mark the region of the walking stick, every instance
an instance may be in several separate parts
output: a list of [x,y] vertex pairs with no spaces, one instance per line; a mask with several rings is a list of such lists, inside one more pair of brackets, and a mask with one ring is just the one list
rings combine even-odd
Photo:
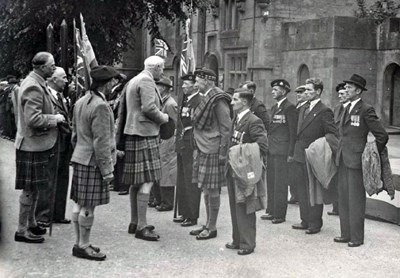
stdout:
[[52,230],[53,218],[54,210],[55,198],[58,180],[58,170],[59,166],[60,148],[60,134],[58,134],[57,142],[56,163],[55,176],[54,180],[54,184],[52,192],[50,210],[50,219],[49,232],[49,236],[52,236]]
[[175,188],[174,193],[174,211],[173,218],[176,218],[177,216],[177,212],[178,202],[177,189],[175,185],[174,190]]

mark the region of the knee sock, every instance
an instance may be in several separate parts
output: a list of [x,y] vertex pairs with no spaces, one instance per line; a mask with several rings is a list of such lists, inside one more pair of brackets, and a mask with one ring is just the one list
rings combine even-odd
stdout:
[[80,247],[84,249],[88,247],[90,244],[90,236],[91,228],[93,224],[94,220],[94,215],[84,210],[81,210],[81,211],[78,218],[79,226],[80,233],[79,246]]
[[216,230],[216,224],[218,216],[220,204],[220,195],[214,197],[210,197],[209,202],[210,217],[209,218],[209,229],[212,230]]
[[72,212],[72,220],[74,227],[74,229],[76,237],[76,245],[79,245],[80,236],[79,219],[79,211],[77,212]]
[[147,210],[147,206],[149,198],[149,194],[147,193],[138,192],[137,195],[137,209],[138,221],[137,225],[138,230],[143,229],[146,225],[147,227],[147,220],[146,216]]
[[209,204],[209,194],[204,194],[204,200],[206,211],[206,228],[210,227],[209,226],[210,215]]
[[137,224],[138,220],[138,212],[137,208],[138,206],[137,201],[137,197],[138,189],[133,187],[131,184],[129,191],[130,195],[131,217],[131,219],[130,223]]

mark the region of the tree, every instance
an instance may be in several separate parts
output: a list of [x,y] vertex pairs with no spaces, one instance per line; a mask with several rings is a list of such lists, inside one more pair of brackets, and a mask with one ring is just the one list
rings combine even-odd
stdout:
[[0,5],[0,77],[12,73],[20,75],[29,72],[31,59],[35,53],[46,49],[46,28],[50,22],[55,28],[55,52],[56,59],[59,52],[59,26],[64,18],[70,27],[69,32],[70,41],[69,50],[70,59],[73,60],[72,29],[72,22],[74,18],[79,23],[79,13],[83,14],[85,20],[87,32],[100,64],[110,64],[121,61],[121,54],[131,46],[128,42],[132,40],[133,28],[146,26],[153,38],[161,37],[157,23],[162,19],[166,19],[172,22],[176,21],[183,23],[187,16],[184,10],[192,5],[193,9],[206,8],[210,5],[210,0],[4,0]]
[[378,0],[368,8],[366,6],[365,0],[356,0],[359,9],[355,13],[356,16],[361,18],[366,17],[373,18],[378,26],[380,24],[387,18],[395,17],[400,9],[400,4],[396,4],[397,1],[389,0]]

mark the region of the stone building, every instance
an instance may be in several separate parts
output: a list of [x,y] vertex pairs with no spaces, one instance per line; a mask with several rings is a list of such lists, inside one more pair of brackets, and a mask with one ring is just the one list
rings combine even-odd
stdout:
[[[335,90],[336,84],[356,73],[366,77],[368,90],[363,97],[367,102],[374,105],[378,113],[383,119],[386,126],[400,127],[400,18],[392,18],[377,26],[372,19],[361,19],[353,16],[358,8],[356,0],[215,0],[213,6],[205,11],[198,11],[192,17],[192,33],[197,67],[206,66],[214,70],[218,75],[218,83],[221,88],[237,87],[239,83],[249,79],[255,81],[258,86],[256,94],[269,108],[274,104],[271,94],[270,81],[276,78],[286,78],[290,83],[292,88],[304,83],[305,79],[311,76],[320,78],[324,81],[325,87],[322,98],[325,103],[332,107],[338,102]],[[161,31],[172,51],[167,58],[165,74],[174,80],[177,93],[179,89],[179,59],[184,31],[182,27],[166,23],[161,25]],[[151,38],[143,31],[138,31],[140,49],[127,54],[123,67],[138,70],[143,63],[143,57],[152,54]],[[376,1],[366,0],[367,7]],[[294,102],[294,93],[288,97]]]

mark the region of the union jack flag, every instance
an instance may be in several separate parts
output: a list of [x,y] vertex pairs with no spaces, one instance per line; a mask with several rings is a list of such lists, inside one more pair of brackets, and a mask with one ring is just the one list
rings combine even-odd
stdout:
[[155,39],[155,55],[162,56],[160,57],[165,58],[167,57],[167,53],[169,49],[168,45],[167,44],[164,40],[160,39]]
[[181,64],[180,62],[181,68],[181,76],[182,76],[190,72],[193,73],[195,70],[196,66],[194,54],[193,43],[191,38],[190,37],[190,18],[186,20],[185,28],[186,38],[183,43],[183,47],[181,55]]

